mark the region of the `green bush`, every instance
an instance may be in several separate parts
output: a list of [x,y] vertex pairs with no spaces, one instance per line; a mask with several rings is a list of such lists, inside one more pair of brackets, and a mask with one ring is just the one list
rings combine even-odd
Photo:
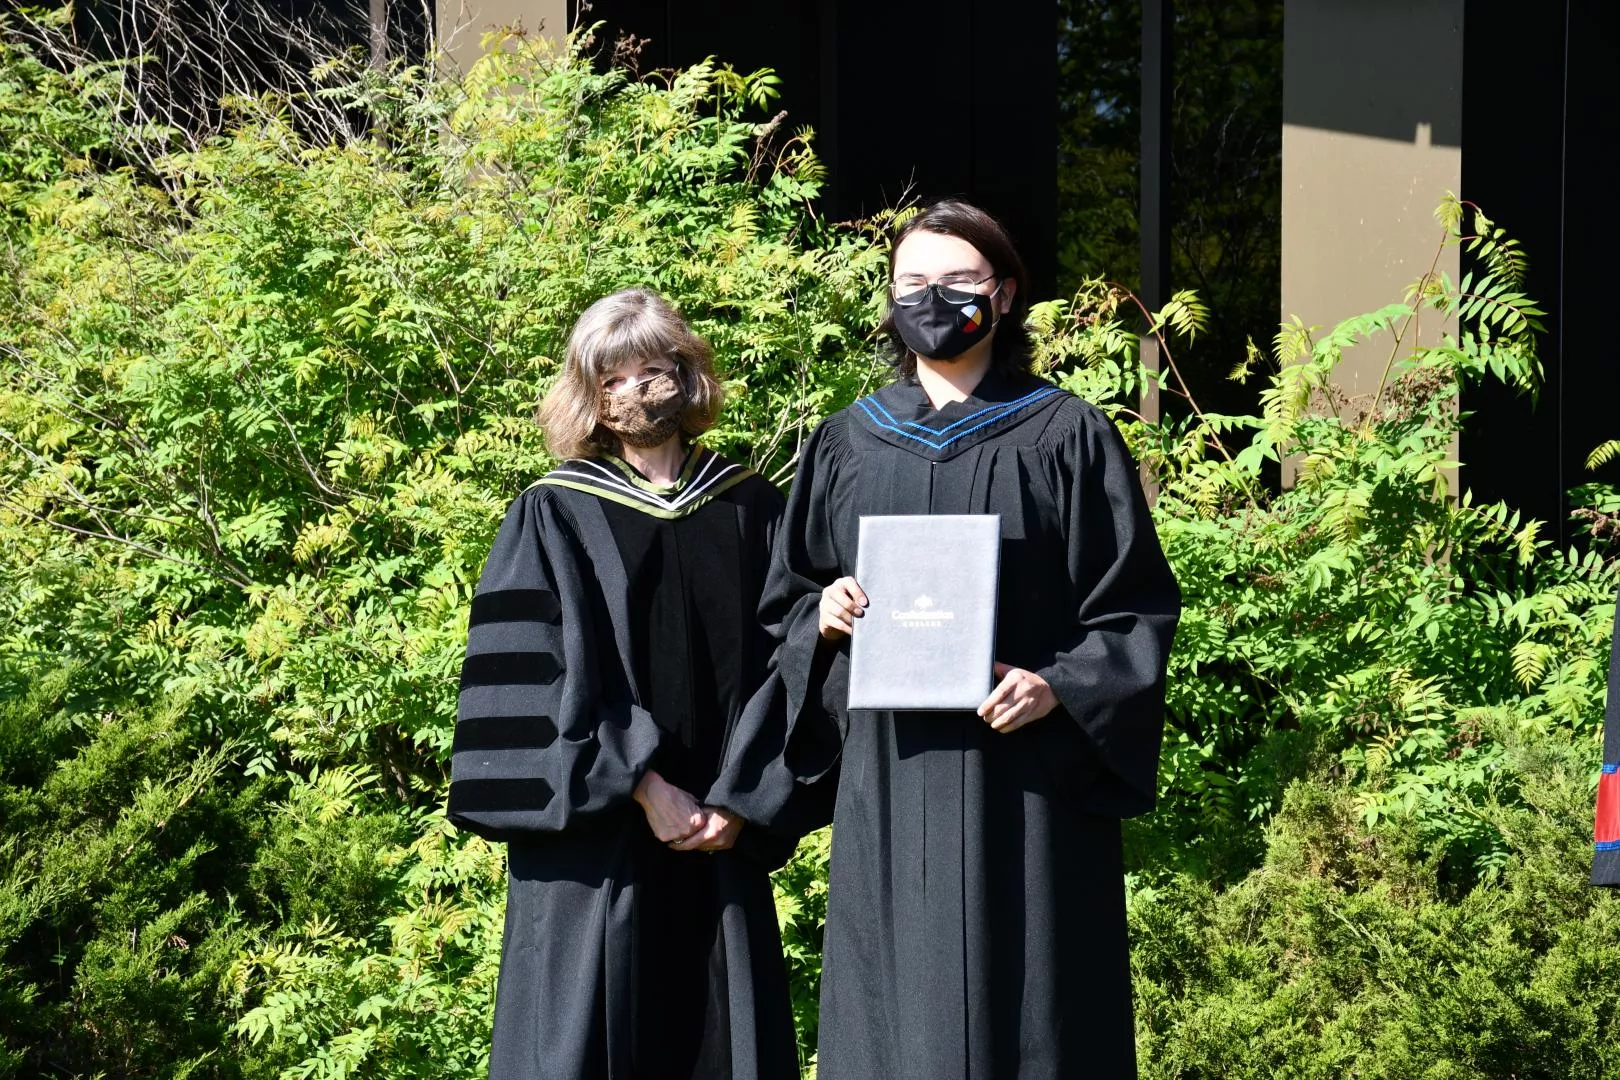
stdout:
[[[195,149],[119,125],[116,65],[54,73],[0,27],[0,805],[0,1075],[479,1076],[486,1058],[504,898],[503,851],[447,828],[441,809],[467,600],[502,508],[549,464],[529,416],[577,312],[602,293],[634,283],[664,290],[717,347],[732,399],[713,443],[785,483],[809,428],[881,376],[866,338],[882,307],[887,217],[834,226],[811,211],[821,173],[807,134],[760,122],[775,80],[710,64],[642,81],[588,64],[580,46],[509,36],[459,84],[337,60],[322,69],[331,106],[373,118],[369,133],[334,145],[304,138],[277,97],[231,102],[229,129]],[[1581,885],[1615,570],[1596,555],[1554,551],[1508,509],[1450,498],[1443,484],[1461,387],[1486,377],[1534,387],[1534,306],[1520,294],[1518,250],[1471,206],[1447,203],[1442,242],[1469,244],[1481,268],[1462,283],[1426,278],[1407,301],[1325,332],[1284,328],[1261,416],[1206,415],[1148,428],[1126,409],[1139,382],[1129,299],[1096,282],[1034,311],[1045,369],[1114,413],[1156,480],[1158,525],[1189,602],[1173,665],[1161,812],[1128,827],[1140,1050],[1147,1075],[1599,1075],[1613,1030],[1613,903]],[[805,1059],[813,1046],[828,842],[812,836],[775,881]],[[1383,342],[1392,366],[1376,402],[1339,401],[1327,378],[1346,346]],[[1170,345],[1205,325],[1196,298],[1179,296],[1157,319]],[[1418,309],[1459,324],[1440,348],[1403,345]],[[1261,471],[1287,452],[1301,463],[1292,489],[1268,491]]]
[[[1157,528],[1183,587],[1186,608],[1171,663],[1169,740],[1161,774],[1163,812],[1129,825],[1140,1053],[1148,1076],[1604,1076],[1620,983],[1620,949],[1606,930],[1617,916],[1612,898],[1583,885],[1618,569],[1595,552],[1555,551],[1509,508],[1454,497],[1446,478],[1466,386],[1494,377],[1531,392],[1540,377],[1533,347],[1539,312],[1522,293],[1523,254],[1478,208],[1449,198],[1439,209],[1440,244],[1462,244],[1478,267],[1456,282],[1430,272],[1398,303],[1322,332],[1295,322],[1282,327],[1260,417],[1205,415],[1173,372],[1166,390],[1186,398],[1187,419],[1149,428],[1112,406],[1158,485]],[[1073,300],[1038,308],[1046,358],[1083,397],[1118,403],[1141,376],[1114,310],[1127,299],[1094,281]],[[1383,381],[1365,400],[1344,399],[1329,377],[1350,346],[1388,355]],[[1205,316],[1195,297],[1182,295],[1154,319],[1158,333],[1198,333]],[[1297,465],[1294,485],[1275,493],[1260,483],[1263,465],[1288,453]],[[1437,346],[1412,344],[1422,317],[1452,321]],[[1267,362],[1253,350],[1235,377]]]
[[[5,739],[0,776],[0,818],[7,822],[0,855],[0,1009],[4,1014],[0,1073],[30,1076],[48,1070],[66,1074],[183,1075],[228,1047],[230,1014],[197,1006],[208,1001],[247,940],[229,898],[243,883],[228,854],[255,827],[263,785],[228,776],[230,750],[187,738],[186,708],[178,703],[150,709],[82,713],[65,703],[80,673],[63,668],[37,681],[29,694],[0,704]],[[35,763],[53,748],[56,760],[42,774]],[[11,772],[17,761],[29,772]]]
[[1620,1000],[1620,907],[1584,884],[1591,851],[1580,824],[1590,812],[1591,744],[1539,725],[1487,727],[1484,738],[1501,739],[1503,781],[1532,795],[1516,805],[1493,799],[1472,807],[1514,853],[1491,886],[1457,892],[1446,885],[1440,852],[1412,819],[1390,818],[1369,828],[1351,790],[1312,779],[1294,783],[1266,831],[1267,854],[1261,866],[1225,891],[1184,875],[1132,894],[1131,925],[1144,1077],[1564,1078],[1613,1076],[1620,1063],[1613,1039]]

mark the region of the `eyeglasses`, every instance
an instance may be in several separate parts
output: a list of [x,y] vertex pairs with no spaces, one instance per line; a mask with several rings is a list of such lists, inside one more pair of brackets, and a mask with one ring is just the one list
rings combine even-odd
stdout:
[[976,292],[976,286],[995,278],[997,274],[993,273],[976,281],[965,275],[951,275],[930,284],[921,278],[904,278],[890,283],[891,295],[896,305],[906,307],[919,305],[925,301],[931,289],[946,303],[960,306],[995,295],[1000,290],[1000,283],[989,295]]

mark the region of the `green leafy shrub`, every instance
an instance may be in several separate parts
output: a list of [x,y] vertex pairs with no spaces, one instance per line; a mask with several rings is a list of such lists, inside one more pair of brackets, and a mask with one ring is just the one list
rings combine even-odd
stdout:
[[[182,745],[208,763],[216,798],[241,797],[242,827],[225,838],[188,826],[232,871],[185,901],[186,915],[222,954],[175,993],[209,1023],[193,1032],[199,1070],[223,1074],[383,1072],[390,1076],[476,1073],[486,1049],[504,889],[501,850],[448,831],[440,814],[467,600],[503,506],[549,465],[530,415],[576,314],[599,295],[633,283],[669,294],[723,358],[731,404],[712,442],[782,479],[808,429],[874,377],[873,365],[851,364],[880,301],[881,223],[833,228],[805,212],[821,173],[804,137],[747,119],[770,99],[774,77],[705,65],[646,83],[590,67],[582,45],[510,36],[459,85],[405,67],[383,75],[337,60],[325,72],[335,102],[387,118],[377,134],[337,146],[304,142],[274,99],[232,102],[231,127],[197,149],[162,149],[159,131],[118,166],[116,95],[87,92],[88,72],[59,75],[10,42],[0,60],[12,153],[0,160],[14,271],[0,290],[0,524],[6,544],[0,680],[13,698],[33,700],[65,662],[77,673],[60,721],[7,720],[5,770],[15,778],[18,865],[50,860],[51,814],[25,814],[27,791],[52,788],[89,745],[87,717],[140,715],[185,701]],[[53,1044],[32,1024],[0,1018],[0,1035],[19,1070],[70,1060],[74,1069],[143,1075],[185,1059],[183,1046],[132,1058],[107,1028],[85,1023]],[[96,782],[107,797],[84,808],[100,828],[122,822],[132,784],[176,780],[133,750],[126,769]],[[95,969],[73,948],[30,992],[49,1005]],[[154,998],[116,1007],[154,1032],[174,1019]],[[183,874],[185,847],[148,851],[150,873]],[[128,923],[125,895],[84,901]],[[23,972],[50,963],[18,946],[5,957]],[[0,905],[27,903],[29,881],[20,871]]]
[[[1260,855],[1258,824],[1277,811],[1288,782],[1317,770],[1349,774],[1368,824],[1387,816],[1416,816],[1462,887],[1500,867],[1506,852],[1482,819],[1455,812],[1500,792],[1500,746],[1481,734],[1483,723],[1510,707],[1591,736],[1601,719],[1609,636],[1619,575],[1594,552],[1555,551],[1505,505],[1477,506],[1447,481],[1465,386],[1494,377],[1530,392],[1540,376],[1532,345],[1539,312],[1519,289],[1524,261],[1515,244],[1476,209],[1450,199],[1439,209],[1441,244],[1465,244],[1482,265],[1458,283],[1431,273],[1404,300],[1321,333],[1294,321],[1280,332],[1262,416],[1205,415],[1191,402],[1186,419],[1147,428],[1118,403],[1111,407],[1158,484],[1157,525],[1187,599],[1170,677],[1171,732],[1162,784],[1171,810],[1137,833],[1145,862],[1220,879],[1245,871]],[[1083,397],[1117,403],[1137,380],[1131,340],[1114,316],[1122,297],[1095,281],[1072,300],[1039,307],[1046,358]],[[1386,378],[1365,400],[1347,400],[1329,381],[1346,348],[1385,350]],[[1196,334],[1207,317],[1195,298],[1183,294],[1156,317],[1158,332]],[[1286,454],[1297,460],[1297,480],[1283,491],[1268,491],[1260,471]],[[1412,326],[1424,316],[1456,327],[1433,347],[1414,346]],[[1266,361],[1254,351],[1236,375]]]
[[[1619,572],[1595,551],[1555,551],[1506,505],[1478,506],[1446,480],[1466,386],[1491,377],[1531,392],[1540,376],[1533,349],[1538,311],[1522,292],[1523,254],[1479,209],[1449,198],[1438,211],[1442,244],[1463,244],[1479,266],[1457,283],[1430,272],[1398,303],[1320,333],[1295,321],[1281,331],[1261,417],[1205,415],[1178,381],[1166,388],[1186,398],[1187,419],[1150,427],[1112,406],[1157,484],[1156,522],[1187,602],[1170,669],[1170,719],[1160,814],[1132,823],[1131,909],[1141,1058],[1146,1076],[1602,1076],[1611,1070],[1620,959],[1613,897],[1585,888],[1593,783]],[[1128,298],[1093,282],[1072,301],[1039,308],[1046,358],[1081,395],[1119,403],[1141,379],[1128,336],[1113,314]],[[1329,378],[1349,347],[1386,349],[1386,377],[1366,400],[1345,399]],[[1207,315],[1185,294],[1154,317],[1154,332],[1197,334]],[[1260,483],[1263,462],[1295,457],[1297,481],[1278,493]],[[1450,320],[1438,346],[1414,346],[1417,319]],[[1254,350],[1237,375],[1265,361]]]

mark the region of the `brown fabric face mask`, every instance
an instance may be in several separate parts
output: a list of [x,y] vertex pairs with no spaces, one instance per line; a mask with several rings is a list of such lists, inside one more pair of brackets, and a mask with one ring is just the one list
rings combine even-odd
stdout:
[[601,424],[610,430],[623,444],[639,448],[651,448],[662,444],[674,435],[680,427],[680,415],[686,404],[686,395],[676,371],[671,370],[620,393],[600,392],[598,403],[598,413]]

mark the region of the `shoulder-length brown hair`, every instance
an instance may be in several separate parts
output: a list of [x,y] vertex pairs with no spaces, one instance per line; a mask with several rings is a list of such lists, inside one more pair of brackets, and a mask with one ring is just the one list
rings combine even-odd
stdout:
[[[955,237],[972,245],[986,258],[997,278],[1017,282],[1009,310],[998,321],[992,346],[992,366],[1006,375],[1026,374],[1031,369],[1032,347],[1026,320],[1029,307],[1029,277],[1007,228],[991,214],[962,199],[950,198],[933,202],[909,218],[895,233],[890,248],[889,269],[892,282],[895,256],[903,240],[919,230]],[[916,374],[916,358],[902,341],[893,323],[893,300],[891,294],[879,331],[888,341],[888,358],[902,378]]]
[[619,439],[599,421],[598,402],[604,376],[624,361],[663,357],[673,361],[687,398],[679,429],[690,439],[712,427],[722,407],[725,391],[713,372],[711,346],[694,333],[671,304],[656,292],[632,287],[596,300],[578,319],[569,336],[563,367],[534,416],[544,432],[548,453],[560,460],[620,453]]

